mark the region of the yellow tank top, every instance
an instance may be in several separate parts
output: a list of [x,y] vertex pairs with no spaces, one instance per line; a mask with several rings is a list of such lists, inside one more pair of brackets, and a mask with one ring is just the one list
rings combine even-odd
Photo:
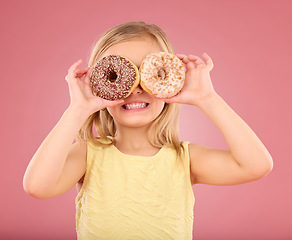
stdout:
[[176,151],[172,148],[163,146],[156,155],[149,157],[128,155],[119,151],[113,144],[107,147],[97,146],[88,143],[87,156],[87,168],[82,187],[76,198],[76,228],[78,240],[115,240],[119,239],[128,240],[154,240],[159,239],[167,240],[171,239],[180,240],[192,240],[194,196],[190,179],[190,166],[188,148],[188,142],[182,142],[185,150],[183,162],[177,162]]

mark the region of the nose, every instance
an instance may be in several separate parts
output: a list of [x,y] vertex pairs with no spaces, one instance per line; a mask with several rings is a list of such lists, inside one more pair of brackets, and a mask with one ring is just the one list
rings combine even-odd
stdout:
[[144,91],[143,90],[140,84],[132,91],[132,93],[130,94],[137,95],[135,94],[140,94]]

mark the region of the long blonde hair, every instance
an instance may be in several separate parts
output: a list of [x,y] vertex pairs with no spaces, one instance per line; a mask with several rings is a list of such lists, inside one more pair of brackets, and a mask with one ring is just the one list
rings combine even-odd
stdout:
[[[99,59],[102,54],[110,47],[118,43],[119,43],[140,38],[151,38],[157,42],[163,51],[174,54],[174,49],[165,33],[157,26],[153,24],[149,24],[139,21],[135,21],[133,22],[129,22],[115,26],[103,34],[96,43],[92,51],[89,61],[89,67],[93,66]],[[183,147],[179,140],[178,127],[180,105],[176,103],[172,103],[170,104],[166,103],[161,113],[152,123],[148,133],[148,139],[153,146],[157,147],[161,147],[164,145],[168,145],[174,147],[179,157],[183,152]],[[114,120],[106,109],[93,113],[85,122],[79,132],[78,137],[80,139],[91,142],[100,146],[101,142],[95,137],[93,130],[95,130],[101,139],[106,139],[109,137],[113,138],[116,133],[116,128]]]

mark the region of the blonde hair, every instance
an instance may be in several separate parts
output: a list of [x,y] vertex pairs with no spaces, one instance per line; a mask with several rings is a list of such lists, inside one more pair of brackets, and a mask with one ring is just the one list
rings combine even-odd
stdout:
[[[135,21],[133,22],[129,22],[115,26],[103,34],[96,43],[92,51],[89,61],[89,66],[93,66],[99,59],[102,54],[109,48],[115,44],[131,40],[145,38],[151,38],[157,42],[163,51],[174,54],[174,49],[165,33],[157,26],[153,24],[149,24],[139,21]],[[152,123],[148,133],[148,139],[154,147],[161,147],[164,145],[168,145],[174,147],[177,152],[178,159],[183,153],[183,145],[179,142],[178,126],[180,105],[176,103],[172,103],[170,104],[166,103],[161,113]],[[93,130],[96,130],[101,140],[105,140],[109,137],[113,138],[116,133],[116,128],[114,120],[106,109],[93,113],[85,122],[79,132],[78,137],[80,139],[91,142],[98,145],[102,144],[94,135]],[[112,142],[107,143],[112,145]]]

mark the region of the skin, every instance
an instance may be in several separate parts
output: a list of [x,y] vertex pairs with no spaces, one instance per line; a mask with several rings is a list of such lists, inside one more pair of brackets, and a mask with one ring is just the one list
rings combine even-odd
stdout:
[[[117,135],[114,139],[114,145],[122,152],[130,155],[153,156],[160,150],[151,145],[147,139],[147,131],[151,123],[161,112],[165,102],[170,103],[174,102],[192,105],[202,110],[216,125],[222,133],[229,147],[229,150],[214,149],[194,144],[189,144],[190,160],[190,180],[193,185],[199,183],[218,185],[228,185],[244,183],[261,178],[271,171],[273,164],[270,154],[251,128],[246,124],[214,90],[210,76],[213,65],[212,59],[204,52],[202,58],[192,55],[176,54],[186,64],[186,75],[185,84],[181,92],[176,96],[170,99],[158,99],[145,92],[139,85],[127,99],[115,101],[108,101],[92,95],[89,79],[92,69],[86,68],[80,68],[82,61],[78,61],[69,68],[66,80],[68,82],[71,100],[70,104],[57,124],[49,134],[39,148],[28,165],[23,182],[24,189],[29,194],[37,198],[47,198],[59,195],[67,191],[77,184],[81,187],[86,168],[86,142],[72,143],[82,125],[91,114],[106,107],[113,117],[117,126]],[[122,55],[129,59],[139,67],[144,57],[150,53],[161,51],[157,43],[149,39],[140,39],[117,44],[109,48],[101,57],[112,54]],[[146,102],[150,104],[145,109],[125,111],[123,104],[135,103]]]
[[202,110],[219,129],[222,133],[229,147],[229,150],[224,150],[214,149],[194,144],[189,145],[191,164],[191,178],[192,184],[201,183],[215,185],[231,185],[244,183],[256,180],[262,178],[272,170],[273,166],[273,161],[271,156],[261,141],[252,130],[231,108],[215,91],[211,80],[210,73],[213,68],[213,62],[211,58],[207,53],[203,53],[203,59],[197,56],[192,55],[176,54],[183,61],[186,66],[186,81],[183,89],[178,95],[170,99],[163,100],[169,103],[174,102],[188,104],[195,106]]
[[[154,148],[149,142],[147,138],[147,132],[153,120],[159,116],[165,104],[161,99],[156,98],[145,91],[139,85],[132,93],[129,97],[124,100],[124,103],[107,108],[114,119],[117,126],[117,135],[114,140],[115,146],[122,152],[133,155],[151,156],[158,152],[159,148]],[[155,41],[148,39],[144,39],[139,41],[130,41],[117,44],[109,48],[101,57],[103,57],[112,54],[120,55],[129,59],[139,68],[142,61],[148,54],[162,51],[161,49]],[[123,104],[136,103],[140,103],[145,102],[149,104],[145,109],[126,111],[122,106]]]

